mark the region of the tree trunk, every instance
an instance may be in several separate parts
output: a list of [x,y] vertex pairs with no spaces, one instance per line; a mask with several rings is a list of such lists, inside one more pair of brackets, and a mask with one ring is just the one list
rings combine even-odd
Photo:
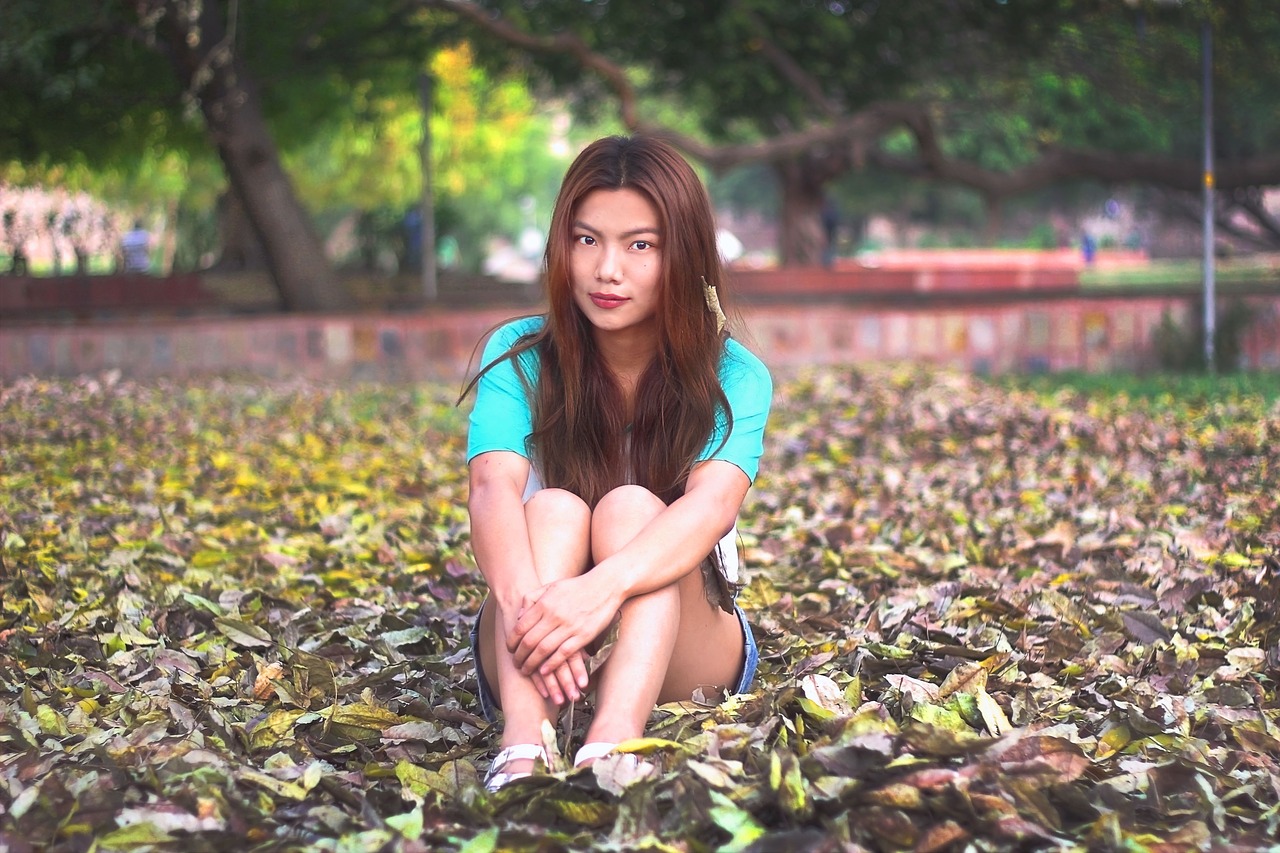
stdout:
[[781,204],[778,254],[780,266],[817,266],[822,263],[825,238],[822,223],[822,211],[824,198],[822,178],[803,160],[790,160],[779,163],[776,168],[781,190]]
[[264,118],[256,85],[226,34],[220,0],[163,0],[164,13],[157,30],[184,88],[197,97],[206,125],[223,163],[229,181],[261,243],[267,266],[287,310],[308,311],[342,310],[352,303],[324,256],[322,245],[280,162],[278,152]]
[[229,189],[219,196],[217,204],[217,231],[220,248],[218,258],[212,269],[236,272],[247,270],[260,270],[266,268],[265,257],[261,242],[247,216],[244,205],[233,188]]
[[1004,221],[1004,206],[1002,198],[988,195],[984,199],[985,220],[984,231],[984,242],[991,247],[997,245],[1003,231]]

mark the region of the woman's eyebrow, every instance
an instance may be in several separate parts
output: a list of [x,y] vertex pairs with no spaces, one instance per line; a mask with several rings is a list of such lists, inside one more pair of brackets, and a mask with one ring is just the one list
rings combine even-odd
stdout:
[[[660,235],[661,233],[657,227],[641,227],[622,232],[619,236],[624,237],[631,237],[646,234]],[[578,219],[572,224],[575,229],[586,231],[594,235],[600,235],[603,233]]]

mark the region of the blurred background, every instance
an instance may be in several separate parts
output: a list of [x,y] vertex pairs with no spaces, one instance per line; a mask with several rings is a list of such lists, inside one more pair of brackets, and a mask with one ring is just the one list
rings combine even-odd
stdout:
[[[723,255],[742,276],[743,294],[784,300],[793,281],[796,294],[894,290],[883,272],[914,270],[903,291],[937,289],[931,270],[965,271],[959,290],[1006,289],[1009,269],[1031,271],[1017,287],[1192,287],[1201,281],[1207,232],[1226,284],[1276,290],[1280,216],[1280,6],[1269,0],[691,0],[332,0],[323,4],[289,0],[7,0],[0,14],[0,310],[10,321],[109,311],[344,312],[536,301],[544,234],[560,176],[583,144],[605,133],[656,132],[673,140],[705,176],[717,209]],[[59,280],[122,277],[168,281],[168,285],[58,288]],[[804,270],[845,277],[827,280],[767,272]]]

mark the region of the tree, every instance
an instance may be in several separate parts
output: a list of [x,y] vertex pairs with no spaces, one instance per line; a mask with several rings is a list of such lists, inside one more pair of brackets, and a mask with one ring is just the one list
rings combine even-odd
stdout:
[[[995,211],[1004,199],[1066,181],[1143,182],[1189,192],[1200,187],[1198,39],[1201,19],[1210,13],[1220,40],[1215,69],[1228,94],[1217,101],[1252,143],[1222,146],[1216,184],[1229,192],[1280,183],[1280,156],[1260,144],[1280,130],[1276,107],[1280,70],[1268,45],[1280,31],[1280,10],[1262,0],[1162,4],[1140,0],[1032,0],[1010,4],[971,0],[937,3],[886,3],[870,0],[776,3],[759,0],[696,0],[645,4],[583,3],[578,0],[417,0],[421,6],[449,11],[506,50],[536,59],[550,81],[594,107],[604,96],[615,102],[627,129],[669,136],[689,154],[719,171],[750,162],[768,162],[778,175],[782,197],[781,259],[785,262],[816,262],[818,216],[825,186],[851,169],[877,168],[971,188]],[[648,119],[642,106],[647,92],[675,91],[701,121],[700,134],[683,133]]]
[[[555,112],[538,103],[523,80],[515,76],[495,77],[475,63],[470,44],[463,42],[438,47],[426,65],[435,82],[431,131],[438,233],[457,242],[463,266],[478,270],[488,237],[499,234],[513,237],[527,226],[548,224],[550,205],[567,162],[568,151],[557,153],[554,136]],[[418,93],[410,84],[417,70],[410,68],[402,81],[393,73],[354,82],[343,99],[344,107],[332,111],[322,132],[291,146],[284,156],[303,200],[316,211],[379,211],[391,230],[398,231],[404,211],[420,202],[422,187],[420,150],[423,117]]]
[[[300,311],[345,307],[347,297],[329,269],[307,215],[297,201],[266,122],[258,87],[237,46],[234,15],[229,30],[221,0],[148,0],[134,4],[115,2],[86,4],[64,1],[12,0],[4,9],[3,53],[10,67],[3,99],[7,144],[0,144],[0,155],[27,161],[88,162],[100,168],[121,167],[130,172],[154,147],[198,150],[211,141],[234,192],[259,233],[268,265],[286,306]],[[200,115],[200,126],[183,118]]]
[[156,43],[168,60],[184,90],[195,100],[227,175],[231,188],[261,241],[266,263],[287,307],[298,310],[333,310],[347,307],[350,300],[325,259],[320,242],[282,166],[276,144],[266,122],[255,78],[234,46],[234,31],[226,28],[219,0],[153,0],[139,8],[143,23],[153,18]]
[[518,79],[488,76],[458,44],[459,28],[413,4],[268,0],[251,4],[228,0],[155,0],[85,4],[72,0],[18,0],[0,7],[0,69],[7,82],[0,94],[0,158],[47,165],[52,175],[68,162],[94,175],[115,175],[119,187],[155,171],[155,162],[191,164],[219,163],[231,189],[225,205],[224,260],[236,252],[233,241],[260,253],[279,285],[286,308],[331,309],[346,304],[298,198],[317,211],[347,207],[385,211],[393,218],[416,200],[422,183],[417,146],[423,130],[417,77],[433,63],[441,82],[433,124],[444,218],[480,242],[480,232],[502,229],[515,234],[527,215],[502,196],[547,199],[564,163],[549,151],[550,121]]

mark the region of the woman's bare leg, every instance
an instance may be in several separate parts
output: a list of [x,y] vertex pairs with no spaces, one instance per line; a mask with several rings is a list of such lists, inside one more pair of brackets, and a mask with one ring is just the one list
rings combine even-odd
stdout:
[[[518,614],[503,614],[495,599],[489,598],[483,609],[480,628],[480,652],[483,669],[500,701],[504,719],[502,747],[528,743],[540,744],[542,740],[542,722],[556,718],[558,703],[542,698],[532,678],[521,673],[506,645],[506,637]],[[580,574],[589,567],[591,513],[586,504],[570,492],[557,489],[544,489],[535,493],[524,505],[535,569],[541,584]],[[513,761],[504,768],[507,772],[529,771],[532,761]]]
[[[617,644],[598,674],[596,711],[587,734],[587,742],[616,742],[641,736],[656,703],[690,698],[697,687],[732,687],[738,679],[744,659],[744,639],[738,619],[711,604],[706,598],[701,572],[695,569],[674,584],[628,600],[622,607]],[[666,507],[661,500],[644,488],[626,485],[609,493],[597,506],[592,518],[592,557],[595,564],[619,550]]]

